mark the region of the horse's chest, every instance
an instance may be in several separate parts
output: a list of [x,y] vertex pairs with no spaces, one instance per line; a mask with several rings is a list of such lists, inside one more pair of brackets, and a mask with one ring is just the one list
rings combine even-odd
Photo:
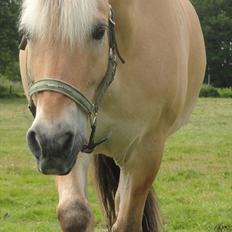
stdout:
[[104,117],[99,120],[98,131],[96,136],[100,138],[102,136],[109,135],[109,139],[108,142],[98,148],[96,151],[98,154],[98,152],[106,154],[120,160],[126,159],[126,156],[133,151],[140,140],[143,136],[145,125],[142,125],[145,123],[138,122],[141,120],[125,119],[113,119],[108,117]]

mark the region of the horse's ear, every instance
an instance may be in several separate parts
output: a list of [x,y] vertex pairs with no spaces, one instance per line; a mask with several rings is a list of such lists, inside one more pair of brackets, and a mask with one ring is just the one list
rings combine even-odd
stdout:
[[26,36],[23,36],[19,45],[19,50],[25,50],[25,49],[27,45],[27,40]]

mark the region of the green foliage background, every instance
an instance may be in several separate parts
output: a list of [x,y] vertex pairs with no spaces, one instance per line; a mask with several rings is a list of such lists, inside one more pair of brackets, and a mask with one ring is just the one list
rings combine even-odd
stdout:
[[0,0],[0,78],[2,79],[4,75],[7,79],[13,80],[17,80],[19,79],[18,68],[18,47],[19,39],[17,21],[18,23],[20,5],[20,1],[14,0]]
[[205,38],[206,47],[207,53],[207,61],[208,63],[205,81],[211,82],[214,86],[219,87],[232,87],[232,0],[192,0],[192,2],[196,8],[201,22]]
[[[209,82],[216,87],[232,87],[232,0],[191,0],[197,10],[202,26],[205,38],[208,61],[207,71],[206,73],[205,82]],[[18,65],[18,50],[19,36],[17,26],[19,17],[21,0],[0,0],[0,74],[0,86],[4,77],[11,80],[19,80]]]

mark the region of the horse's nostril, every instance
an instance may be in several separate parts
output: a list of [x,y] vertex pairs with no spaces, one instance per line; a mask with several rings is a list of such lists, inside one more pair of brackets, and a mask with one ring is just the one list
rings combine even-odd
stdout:
[[58,144],[62,147],[62,151],[66,151],[71,149],[73,146],[74,135],[70,132],[68,132],[65,134],[57,140]]
[[28,132],[27,138],[29,147],[34,155],[35,155],[38,159],[41,154],[41,148],[40,144],[36,135],[36,132],[32,130]]

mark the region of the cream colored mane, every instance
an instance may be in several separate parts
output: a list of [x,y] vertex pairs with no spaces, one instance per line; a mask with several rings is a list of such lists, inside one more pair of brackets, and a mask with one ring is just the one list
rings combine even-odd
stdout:
[[92,26],[94,22],[97,9],[97,0],[24,0],[22,10],[20,24],[20,30],[24,31],[30,35],[34,38],[40,39],[44,39],[52,41],[67,41],[72,44],[78,40],[80,43],[90,32]]

